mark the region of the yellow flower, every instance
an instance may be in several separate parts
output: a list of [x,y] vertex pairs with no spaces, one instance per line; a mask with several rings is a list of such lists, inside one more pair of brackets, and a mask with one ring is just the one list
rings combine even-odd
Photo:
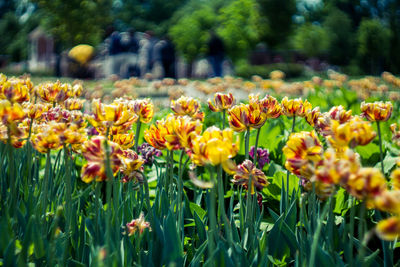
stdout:
[[232,94],[231,93],[227,94],[217,93],[214,96],[214,104],[209,98],[208,103],[209,109],[214,112],[218,112],[229,109],[232,107],[235,101],[235,100]]
[[144,215],[142,211],[138,219],[135,219],[130,222],[126,224],[127,232],[128,230],[128,235],[131,236],[137,232],[138,230],[141,235],[146,228],[152,229],[150,227],[150,223],[145,221]]
[[271,72],[270,75],[269,74],[271,80],[280,80],[284,79],[285,75],[285,73],[279,70],[275,70]]
[[232,182],[237,185],[241,185],[245,188],[248,189],[249,180],[251,175],[251,188],[250,193],[252,194],[256,193],[254,188],[261,190],[269,184],[265,175],[262,171],[262,170],[257,169],[255,165],[249,160],[245,160],[242,164],[238,165],[234,176]]
[[58,81],[54,83],[49,82],[41,84],[36,88],[36,92],[41,99],[46,102],[53,103],[59,103],[65,101],[69,96],[70,92],[72,89],[71,85],[64,83],[66,84],[62,84],[60,83],[62,82]]
[[380,101],[379,102],[369,103],[362,102],[361,105],[362,117],[364,117],[368,120],[373,122],[378,121],[378,122],[383,121],[387,121],[390,117],[392,113],[393,106],[392,106],[391,102],[388,102],[384,103]]
[[88,116],[87,118],[92,125],[97,129],[101,131],[105,129],[101,128],[109,128],[113,126],[124,127],[128,128],[135,122],[137,121],[138,117],[136,114],[129,112],[128,108],[126,103],[119,102],[115,102],[109,105],[101,103],[100,100],[94,100],[92,103],[93,116]]
[[265,113],[267,118],[278,118],[282,113],[282,107],[276,98],[273,97],[269,95],[266,95],[262,100],[261,98],[260,103],[262,111]]
[[377,208],[383,211],[396,214],[396,215],[400,215],[400,190],[390,190],[392,191],[386,190],[388,191],[385,191],[374,199],[374,203],[376,207]]
[[143,99],[141,100],[136,100],[132,101],[131,106],[132,109],[139,118],[140,122],[145,123],[149,123],[152,119],[154,115],[154,106],[150,99]]
[[355,174],[351,175],[348,181],[346,186],[349,193],[359,199],[372,200],[376,197],[380,195],[387,190],[386,180],[383,175],[378,169],[372,168],[362,168]]
[[250,100],[249,104],[243,104],[237,105],[231,108],[228,112],[228,119],[230,126],[234,131],[241,132],[251,128],[260,128],[264,125],[267,118],[267,113],[264,111],[260,101],[259,101],[257,96],[249,95]]
[[122,164],[120,168],[121,171],[124,175],[123,179],[122,177],[123,182],[127,182],[131,180],[135,179],[140,182],[142,182],[143,177],[139,171],[142,171],[143,167],[142,166],[144,163],[144,159],[140,156],[134,151],[129,149],[123,151],[122,155],[120,155],[121,162]]
[[237,155],[238,149],[238,140],[235,141],[233,137],[233,131],[230,129],[221,130],[214,126],[207,128],[201,136],[197,136],[193,141],[193,145],[191,153],[191,158],[194,164],[202,166],[208,164],[215,165],[224,164],[230,159]]
[[[86,141],[83,145],[82,150],[82,154],[88,162],[82,167],[81,174],[81,178],[83,182],[88,183],[92,182],[94,180],[99,181],[103,181],[107,179],[105,164],[106,157],[106,153],[104,145],[105,137],[101,136],[96,136],[91,139]],[[117,173],[121,164],[121,157],[123,153],[119,146],[116,143],[108,141],[108,144],[110,153],[109,155],[111,168],[114,175]]]
[[400,168],[395,169],[393,172],[392,172],[390,177],[391,179],[392,185],[394,190],[400,190]]
[[65,99],[64,106],[67,110],[81,110],[83,106],[83,104],[85,100],[83,99],[74,98],[70,98],[66,100]]
[[323,152],[323,148],[314,131],[310,132],[304,132],[292,133],[290,136],[288,141],[283,149],[283,152],[286,158],[285,167],[294,174],[299,175],[310,178],[312,174],[309,164],[311,162],[316,162],[320,161]]
[[0,116],[1,122],[2,122],[7,125],[10,124],[14,123],[18,121],[21,121],[26,115],[22,107],[22,106],[17,103],[11,103],[10,101],[6,100],[0,100]]
[[396,145],[400,146],[400,130],[397,129],[398,126],[397,123],[394,123],[390,125],[390,128],[392,132],[392,140]]
[[47,111],[49,108],[49,106],[45,104],[41,103],[35,104],[28,102],[26,102],[22,104],[22,105],[26,114],[29,119],[38,120],[41,118],[43,113]]
[[378,223],[376,227],[376,231],[379,237],[382,239],[389,241],[393,241],[400,237],[400,218],[399,216],[395,216],[387,219],[382,220]]
[[30,97],[30,90],[32,86],[32,85],[29,79],[26,81],[22,79],[14,78],[7,79],[4,75],[4,80],[0,80],[0,99],[7,99],[12,102],[23,103],[21,102],[29,101]]
[[181,96],[179,99],[171,101],[171,108],[173,112],[177,115],[182,116],[188,115],[190,117],[194,119],[198,119],[202,121],[204,120],[204,113],[200,111],[201,106],[200,105],[199,101],[190,97]]
[[62,141],[60,137],[59,132],[55,131],[54,130],[54,126],[49,124],[50,125],[43,125],[37,128],[39,131],[32,134],[31,141],[34,148],[41,153],[46,153],[50,150],[57,150],[61,148],[62,146]]
[[342,124],[348,121],[352,118],[352,112],[351,110],[347,111],[343,108],[344,107],[340,105],[338,106],[332,107],[328,113],[330,118],[337,121],[341,124]]
[[318,123],[319,118],[322,116],[319,107],[317,107],[313,109],[308,111],[306,114],[305,118],[307,122],[308,123],[313,127],[317,125]]
[[133,132],[128,132],[130,133],[120,133],[113,135],[112,136],[112,141],[116,143],[121,146],[122,149],[128,149],[132,147],[133,146],[135,142],[134,140],[135,136]]
[[282,113],[287,116],[290,117],[296,116],[305,117],[308,111],[312,109],[312,107],[310,103],[306,100],[304,101],[300,98],[294,99],[290,99],[290,100],[286,97],[284,97],[281,102],[283,108]]

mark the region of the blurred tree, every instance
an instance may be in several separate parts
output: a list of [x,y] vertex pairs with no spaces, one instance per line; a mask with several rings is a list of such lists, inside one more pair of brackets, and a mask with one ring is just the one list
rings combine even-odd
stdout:
[[36,3],[43,14],[41,23],[52,32],[57,42],[61,43],[61,48],[69,48],[77,44],[81,44],[82,43],[94,45],[98,44],[101,40],[104,28],[112,22],[112,0],[70,0],[66,1],[62,0],[31,0]]
[[266,42],[269,46],[275,47],[284,45],[288,37],[292,31],[293,23],[293,17],[296,13],[296,0],[256,0],[260,6],[260,13],[262,20],[263,28],[261,29],[262,33],[262,40]]
[[120,28],[133,27],[139,31],[151,30],[160,35],[166,33],[171,25],[170,20],[174,13],[185,4],[188,0],[150,0],[146,1],[140,0],[119,0],[115,6],[115,18],[122,24]]
[[344,65],[349,64],[350,61],[355,54],[355,45],[353,35],[352,23],[350,19],[347,14],[335,8],[326,16],[323,26],[328,30],[329,40],[328,56],[330,62],[337,65]]
[[298,50],[308,57],[313,57],[318,56],[327,51],[329,47],[329,36],[326,30],[321,26],[309,23],[305,23],[297,29],[292,41],[294,48]]
[[383,25],[379,20],[375,19],[366,19],[362,21],[358,30],[358,54],[360,58],[360,66],[363,66],[365,71],[370,72],[374,74],[378,74],[383,68],[383,64],[388,55],[389,42],[390,38],[390,30]]
[[227,49],[227,52],[230,58],[236,61],[247,57],[248,53],[259,39],[260,33],[260,18],[257,4],[255,0],[233,0],[230,4],[220,9],[218,18],[219,24],[217,31],[223,40]]
[[[190,3],[177,13],[174,17],[175,24],[170,28],[169,33],[178,50],[181,52],[191,68],[192,63],[198,56],[207,52],[207,42],[209,38],[209,32],[216,24],[216,13],[212,6],[195,1],[191,1]],[[190,69],[188,73],[191,73]]]

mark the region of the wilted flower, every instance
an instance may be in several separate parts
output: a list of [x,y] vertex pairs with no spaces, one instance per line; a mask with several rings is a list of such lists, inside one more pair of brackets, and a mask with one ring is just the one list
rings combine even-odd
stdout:
[[294,99],[290,99],[289,101],[288,97],[284,97],[281,102],[282,106],[282,113],[287,116],[290,117],[296,116],[305,117],[308,111],[312,109],[312,105],[306,100],[304,101],[300,98]]
[[387,121],[390,117],[392,113],[393,106],[392,106],[391,102],[388,102],[384,103],[380,101],[379,102],[369,103],[362,102],[361,105],[362,117],[364,117],[368,120],[373,122],[378,121],[378,122],[383,121]]
[[[106,153],[104,145],[105,137],[101,136],[96,136],[91,139],[87,141],[83,144],[82,150],[82,154],[88,162],[82,167],[81,174],[81,178],[85,183],[89,183],[94,180],[99,181],[103,181],[107,179],[105,162],[106,158]],[[118,170],[121,164],[121,157],[123,152],[117,144],[113,142],[108,141],[109,151],[110,151],[109,156],[111,168],[114,176]]]
[[141,235],[146,228],[152,229],[150,227],[150,223],[145,221],[144,214],[142,211],[138,219],[135,219],[130,222],[126,224],[126,228],[129,236],[131,236],[137,232],[138,231]]
[[251,188],[250,190],[251,194],[255,194],[255,187],[259,190],[261,190],[269,184],[265,175],[260,169],[257,169],[255,165],[249,160],[245,160],[243,163],[237,166],[236,174],[234,176],[232,182],[237,185],[240,185],[248,189],[249,180],[251,175]]
[[190,97],[181,96],[179,99],[171,101],[171,108],[176,115],[183,116],[188,115],[189,117],[203,121],[204,117],[204,113],[200,110],[201,106],[198,100],[194,99]]
[[[257,148],[256,158],[260,169],[263,169],[264,165],[270,162],[268,149]],[[254,159],[255,153],[255,148],[256,147],[252,146],[249,153],[250,157]]]
[[208,105],[211,111],[216,112],[218,112],[229,109],[234,105],[235,100],[232,94],[231,93],[225,94],[220,93],[216,93],[214,96],[214,104],[209,98],[208,103]]
[[320,161],[323,152],[323,148],[314,131],[308,132],[303,131],[298,133],[292,133],[289,138],[283,150],[286,160],[285,167],[294,174],[309,178],[311,177],[312,173],[310,170],[309,162],[316,162]]
[[380,238],[385,240],[392,241],[396,240],[400,235],[400,218],[399,216],[395,216],[387,219],[382,220],[378,223],[376,227],[376,231],[378,235]]

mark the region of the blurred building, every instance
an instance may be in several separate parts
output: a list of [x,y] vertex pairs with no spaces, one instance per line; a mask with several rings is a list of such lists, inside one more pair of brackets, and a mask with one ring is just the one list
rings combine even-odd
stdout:
[[29,44],[28,61],[28,65],[29,71],[46,71],[54,69],[54,65],[56,60],[56,57],[54,53],[54,40],[52,36],[44,31],[41,27],[36,27],[29,35]]

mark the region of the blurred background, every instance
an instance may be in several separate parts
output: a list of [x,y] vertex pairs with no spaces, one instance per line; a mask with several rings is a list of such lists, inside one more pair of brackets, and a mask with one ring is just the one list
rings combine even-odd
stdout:
[[202,78],[229,74],[248,78],[254,74],[266,76],[274,69],[281,69],[289,77],[298,77],[311,72],[322,72],[328,69],[333,69],[350,75],[379,74],[383,71],[400,73],[400,1],[396,0],[168,0],[0,0],[0,72],[17,75],[28,71],[34,75],[59,76],[69,76],[79,78],[106,78],[113,76],[124,78],[149,75],[155,78],[170,77],[174,78],[187,77]]

